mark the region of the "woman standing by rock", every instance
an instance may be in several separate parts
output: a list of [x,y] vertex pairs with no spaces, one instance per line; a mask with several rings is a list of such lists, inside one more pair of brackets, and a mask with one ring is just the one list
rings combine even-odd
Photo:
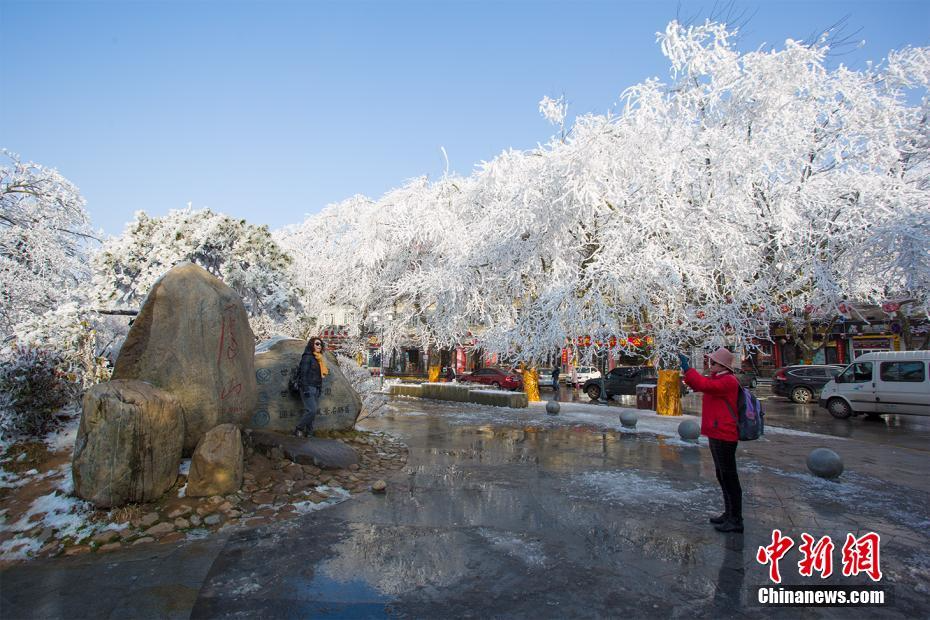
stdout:
[[319,410],[319,401],[323,379],[329,372],[323,358],[324,342],[318,337],[311,337],[308,342],[301,357],[298,373],[299,388],[304,409],[304,413],[296,427],[295,434],[300,437],[312,437],[314,420]]

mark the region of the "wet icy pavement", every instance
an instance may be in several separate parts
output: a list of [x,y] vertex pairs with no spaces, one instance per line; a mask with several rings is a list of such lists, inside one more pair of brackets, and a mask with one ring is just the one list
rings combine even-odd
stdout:
[[[365,421],[366,428],[398,434],[410,447],[408,467],[390,480],[386,496],[366,495],[296,520],[167,549],[28,564],[1,574],[3,616],[191,617],[550,617],[663,616],[825,617],[850,616],[849,610],[826,608],[772,610],[754,604],[755,586],[767,583],[767,570],[753,559],[776,527],[798,540],[801,532],[832,536],[839,548],[848,532],[882,534],[881,562],[886,584],[895,585],[893,606],[854,610],[852,615],[927,617],[930,606],[928,531],[930,508],[925,457],[917,451],[890,449],[880,452],[865,443],[773,429],[763,441],[744,444],[739,450],[747,522],[745,535],[719,535],[705,520],[720,507],[709,451],[680,442],[674,433],[679,420],[643,415],[637,432],[620,431],[616,409],[563,405],[563,415],[549,418],[538,407],[520,411],[396,399],[386,417]],[[844,455],[848,469],[837,484],[816,479],[805,472],[804,459],[811,448],[827,445]],[[799,576],[795,548],[780,563],[785,583],[817,583]],[[837,548],[834,575],[826,582],[844,585],[867,583],[867,577],[843,578]]]

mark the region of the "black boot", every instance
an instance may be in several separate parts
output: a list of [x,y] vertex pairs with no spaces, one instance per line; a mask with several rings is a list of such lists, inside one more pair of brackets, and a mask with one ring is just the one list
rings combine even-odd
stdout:
[[716,517],[712,517],[708,519],[711,524],[717,525],[721,524],[727,521],[732,513],[730,500],[724,491],[724,500],[725,508],[723,513]]
[[730,517],[724,522],[718,525],[715,525],[715,530],[726,533],[742,533],[744,530],[742,518]]

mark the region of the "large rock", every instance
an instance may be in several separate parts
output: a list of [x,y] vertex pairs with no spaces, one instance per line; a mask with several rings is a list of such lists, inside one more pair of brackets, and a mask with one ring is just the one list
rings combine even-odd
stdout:
[[173,485],[177,478],[182,452],[184,425],[180,404],[173,395],[148,383],[132,380],[116,380],[95,385],[83,397],[83,411],[75,444],[72,467],[75,494],[101,507],[112,507],[134,502],[148,502],[158,498]]
[[142,379],[174,394],[180,402],[185,423],[184,452],[190,454],[207,431],[222,423],[244,424],[251,418],[255,408],[257,394],[254,370],[254,339],[242,301],[235,291],[200,267],[191,263],[182,263],[172,269],[154,284],[132,326],[116,361],[113,379]]
[[269,453],[276,448],[280,449],[286,458],[297,463],[314,466],[326,469],[344,469],[358,463],[358,456],[354,449],[339,441],[329,439],[311,438],[301,438],[276,432],[260,430],[247,431],[253,448],[260,452]]
[[[275,338],[258,344],[255,356],[255,377],[258,388],[258,406],[248,425],[253,428],[271,430],[292,431],[303,414],[303,407],[300,397],[289,392],[287,384],[290,373],[299,364],[306,342],[298,339],[286,338]],[[319,405],[320,409],[314,423],[314,430],[344,430],[353,428],[362,408],[362,401],[339,367],[334,354],[328,351],[323,356],[330,373],[324,378]]]
[[238,426],[231,424],[222,424],[208,431],[201,440],[194,452],[189,473],[186,495],[199,497],[215,495],[225,495],[239,490],[243,479],[244,457],[241,434]]

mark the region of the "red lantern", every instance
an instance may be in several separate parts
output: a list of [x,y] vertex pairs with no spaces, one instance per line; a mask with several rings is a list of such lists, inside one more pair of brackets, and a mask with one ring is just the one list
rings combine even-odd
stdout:
[[611,348],[615,348],[617,344],[617,339],[615,336],[611,336],[609,340],[609,345]]
[[584,346],[590,346],[591,344],[591,337],[590,335],[586,335],[584,339]]
[[791,309],[789,305],[787,304],[782,304],[780,307],[782,313],[786,314],[790,313]]
[[812,304],[808,304],[804,306],[804,313],[809,314],[811,314],[814,310],[815,309],[813,305]]
[[705,314],[703,311],[700,310],[696,312],[696,317],[699,319],[704,319],[706,315]]

